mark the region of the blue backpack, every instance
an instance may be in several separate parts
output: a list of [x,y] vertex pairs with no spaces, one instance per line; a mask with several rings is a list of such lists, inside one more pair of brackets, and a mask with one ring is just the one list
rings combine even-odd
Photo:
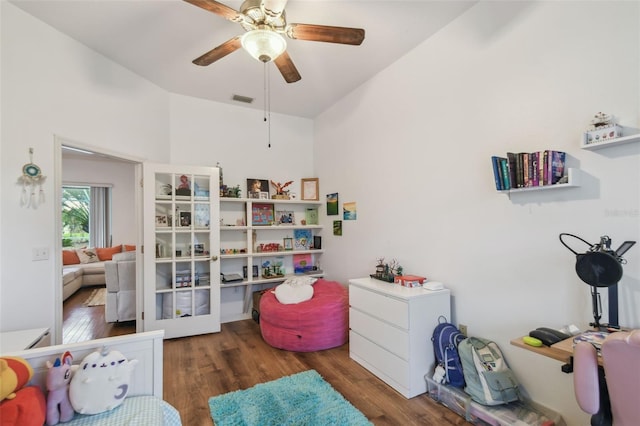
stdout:
[[444,368],[444,382],[459,388],[463,388],[465,384],[462,364],[458,352],[458,346],[460,342],[466,338],[456,326],[447,322],[447,318],[440,316],[438,325],[435,327],[432,338],[437,366]]

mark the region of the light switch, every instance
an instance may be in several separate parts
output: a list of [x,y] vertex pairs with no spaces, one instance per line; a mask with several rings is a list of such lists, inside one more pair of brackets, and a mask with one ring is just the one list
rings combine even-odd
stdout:
[[49,258],[49,248],[47,247],[39,247],[37,248],[33,248],[33,252],[32,259],[34,261],[48,260]]

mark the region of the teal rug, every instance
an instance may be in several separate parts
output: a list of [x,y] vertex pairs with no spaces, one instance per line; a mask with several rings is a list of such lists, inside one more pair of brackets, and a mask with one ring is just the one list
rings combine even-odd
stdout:
[[232,392],[218,396],[209,398],[210,412],[216,426],[232,426],[301,425],[315,426],[326,425],[372,425],[365,416],[352,405],[314,370],[304,372],[281,378],[274,381],[258,384],[251,388]]

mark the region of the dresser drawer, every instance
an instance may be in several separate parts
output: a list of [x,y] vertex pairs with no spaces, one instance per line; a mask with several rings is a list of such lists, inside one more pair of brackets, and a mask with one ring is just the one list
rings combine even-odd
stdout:
[[372,291],[367,290],[350,284],[349,289],[349,301],[351,306],[361,311],[366,312],[382,320],[401,328],[405,329],[409,329],[409,321],[408,304],[404,301],[400,300]]
[[349,324],[351,329],[369,340],[370,340],[392,353],[407,361],[409,360],[409,336],[407,331],[393,326],[388,323],[352,307],[349,312]]
[[349,345],[351,358],[363,360],[362,365],[388,384],[405,396],[409,398],[408,394],[410,385],[409,376],[409,366],[407,362],[355,332],[351,330]]

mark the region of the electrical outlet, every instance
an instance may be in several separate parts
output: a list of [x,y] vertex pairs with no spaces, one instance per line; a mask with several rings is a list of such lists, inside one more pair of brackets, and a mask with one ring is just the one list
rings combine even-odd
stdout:
[[35,261],[49,260],[49,249],[46,247],[40,247],[36,248],[33,248],[32,256],[32,260]]
[[459,329],[463,335],[468,336],[467,331],[467,326],[463,324],[459,324],[458,329],[459,327]]

